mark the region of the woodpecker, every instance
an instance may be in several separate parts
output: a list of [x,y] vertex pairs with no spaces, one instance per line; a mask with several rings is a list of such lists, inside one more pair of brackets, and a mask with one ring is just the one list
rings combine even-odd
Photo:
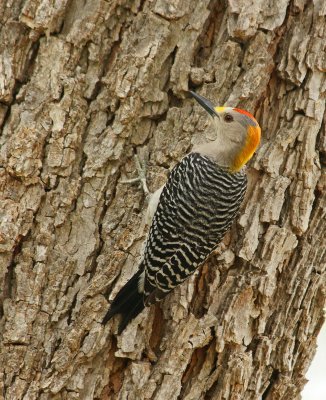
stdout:
[[138,270],[117,294],[103,319],[102,324],[106,324],[114,315],[121,313],[122,317],[117,334],[122,332],[130,321],[136,317],[144,308],[161,300],[177,286],[183,282],[201,266],[220,242],[237,215],[246,191],[247,180],[244,166],[252,157],[260,142],[261,130],[257,121],[249,112],[237,108],[227,107],[216,107],[208,100],[196,93],[189,92],[211,116],[216,132],[216,137],[214,141],[197,146],[174,167],[164,187],[157,191],[158,195],[153,195],[157,205],[149,231],[143,257]]

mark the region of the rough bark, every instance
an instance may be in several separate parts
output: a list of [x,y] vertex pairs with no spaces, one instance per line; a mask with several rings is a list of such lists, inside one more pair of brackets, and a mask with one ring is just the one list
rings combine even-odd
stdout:
[[[262,399],[298,399],[305,382],[305,374],[314,354],[325,302],[325,239],[326,223],[325,168],[326,134],[325,130],[326,4],[323,0],[246,1],[126,0],[35,0],[17,1],[5,0],[0,3],[0,220],[1,334],[0,375],[2,399]],[[254,113],[262,126],[263,143],[249,166],[250,187],[241,215],[220,247],[198,273],[171,294],[164,302],[145,311],[117,338],[115,320],[104,328],[100,322],[113,296],[137,268],[147,230],[143,222],[147,203],[139,186],[122,184],[122,180],[135,177],[134,152],[148,160],[147,178],[151,192],[163,184],[170,168],[197,142],[211,135],[206,114],[185,93],[191,87],[220,105],[240,106]]]

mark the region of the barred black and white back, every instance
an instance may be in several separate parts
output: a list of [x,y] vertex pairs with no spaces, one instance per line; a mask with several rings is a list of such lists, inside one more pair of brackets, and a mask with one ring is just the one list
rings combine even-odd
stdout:
[[145,250],[144,259],[145,276],[144,287],[144,299],[146,305],[152,304],[161,299],[194,272],[206,259],[222,239],[238,212],[246,190],[246,176],[244,172],[230,173],[220,167],[210,159],[197,153],[190,153],[174,168],[169,179],[162,192],[160,199],[150,230]]
[[181,283],[201,265],[222,239],[237,215],[244,196],[247,184],[246,174],[242,171],[231,173],[220,167],[208,157],[195,152],[187,155],[173,169],[160,197],[157,209],[153,218],[146,245],[143,260],[138,271],[118,293],[102,322],[105,323],[116,314],[122,314],[123,318],[119,327],[119,334],[124,329],[128,322],[140,313],[144,307],[163,299],[168,293]]

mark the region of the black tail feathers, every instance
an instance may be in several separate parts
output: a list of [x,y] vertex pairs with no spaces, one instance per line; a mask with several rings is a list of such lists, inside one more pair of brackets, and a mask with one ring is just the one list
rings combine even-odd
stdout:
[[118,330],[118,334],[122,334],[121,333],[132,319],[133,319],[144,309],[143,294],[138,292],[138,282],[142,271],[140,270],[123,286],[114,299],[108,311],[102,320],[102,324],[106,324],[111,318],[117,314],[121,314],[122,318]]

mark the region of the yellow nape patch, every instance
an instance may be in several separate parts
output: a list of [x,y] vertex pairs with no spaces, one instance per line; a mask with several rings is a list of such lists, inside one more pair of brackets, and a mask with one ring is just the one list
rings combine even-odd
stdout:
[[235,158],[234,163],[231,169],[234,173],[240,170],[252,157],[260,142],[261,132],[259,125],[255,126],[248,126],[248,132],[246,141],[244,146],[240,152]]
[[222,113],[226,108],[227,107],[215,107],[215,111],[218,113]]

